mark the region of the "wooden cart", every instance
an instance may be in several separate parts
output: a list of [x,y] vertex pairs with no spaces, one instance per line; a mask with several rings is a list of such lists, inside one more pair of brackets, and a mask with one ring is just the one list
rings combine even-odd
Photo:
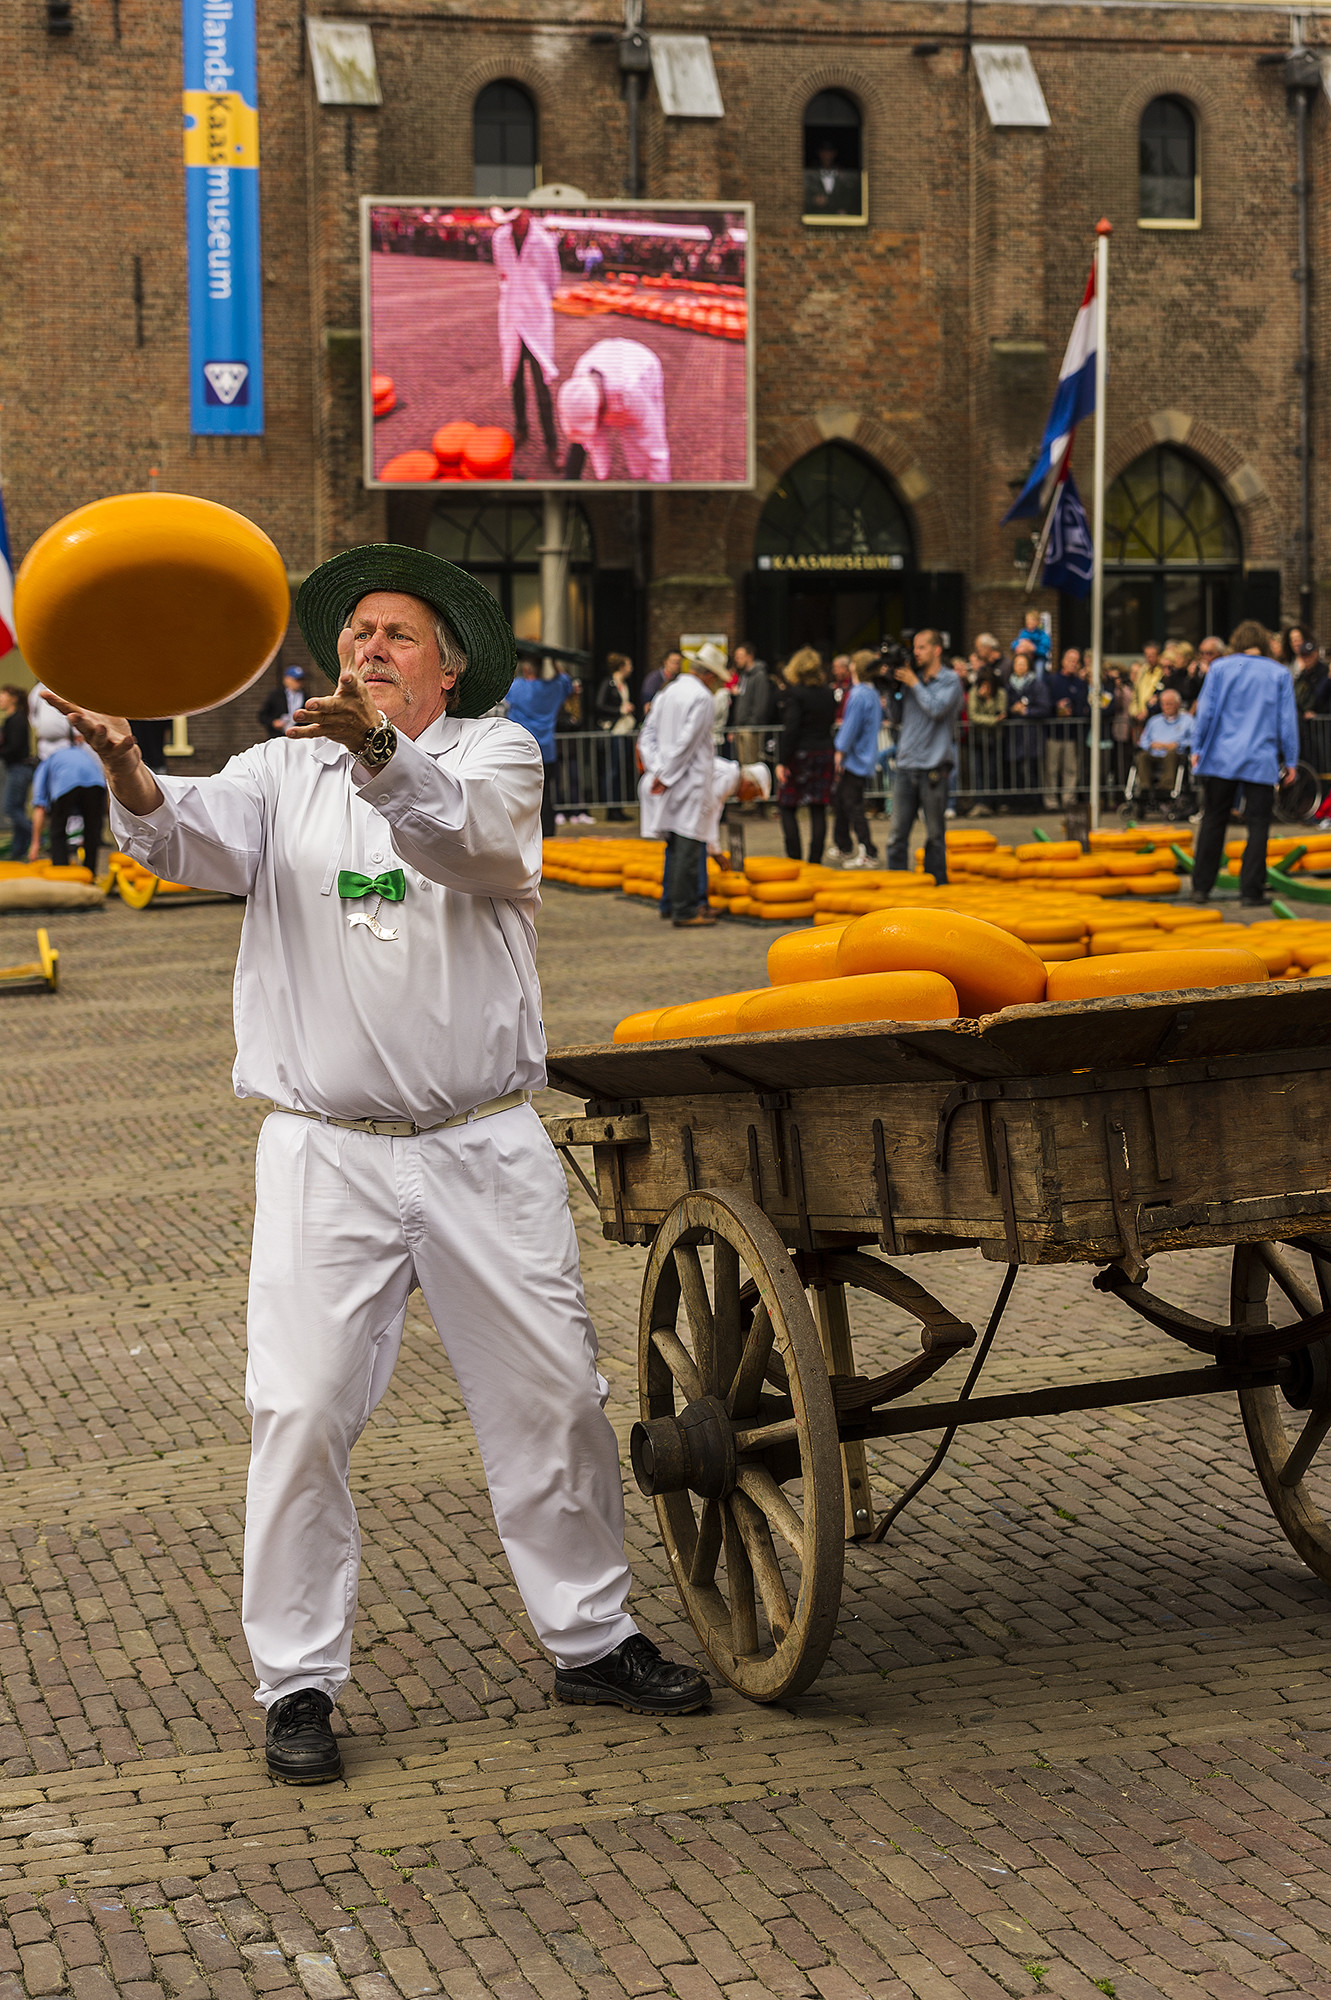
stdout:
[[[1331,1420],[1331,985],[1287,980],[1275,985],[1011,1009],[974,1024],[858,1027],[561,1050],[549,1059],[551,1083],[588,1101],[583,1117],[548,1117],[545,1125],[597,1203],[608,1239],[650,1247],[642,1297],[639,1353],[641,1413],[630,1443],[635,1478],[654,1501],[676,1585],[703,1646],[723,1678],[754,1700],[774,1700],[807,1686],[822,1666],[838,1619],[845,1540],[878,1536],[928,1472],[876,1523],[865,1441],[941,1430],[934,1470],[959,1425],[1236,1390],[1257,1471],[1277,1520],[1305,1563],[1331,1582],[1331,1527],[1317,1504],[1318,1454]],[[1195,1352],[1199,1366],[990,1396],[971,1394],[1021,1264],[1098,1264],[1093,1285]],[[1230,1322],[1215,1325],[1175,1308],[1146,1287],[1151,1254],[1214,1244],[1234,1246]],[[966,1246],[1007,1267],[982,1338],[890,1258]],[[918,1327],[918,1343],[885,1375],[855,1373],[850,1306],[858,1290],[891,1302]],[[905,1401],[927,1378],[970,1353],[970,1369],[949,1400]],[[594,1187],[575,1153],[591,1146]]]

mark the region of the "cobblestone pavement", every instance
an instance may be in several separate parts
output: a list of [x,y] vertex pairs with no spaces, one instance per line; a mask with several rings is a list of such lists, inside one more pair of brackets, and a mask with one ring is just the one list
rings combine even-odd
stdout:
[[[839,1635],[824,1675],[804,1697],[764,1710],[722,1691],[709,1715],[665,1722],[550,1705],[550,1678],[501,1560],[469,1428],[433,1330],[414,1306],[395,1383],[354,1457],[366,1552],[352,1684],[341,1710],[347,1782],[306,1792],[269,1784],[237,1612],[245,1433],[240,1376],[255,1110],[229,1097],[229,983],[240,912],[224,905],[136,914],[119,907],[51,920],[66,979],[60,996],[4,997],[8,1252],[0,1292],[6,1359],[0,1396],[0,1999],[142,2000],[502,1995],[504,2000],[904,1996],[1331,1994],[1327,1590],[1300,1565],[1268,1516],[1231,1405],[1189,1402],[973,1430],[883,1550],[851,1549]],[[551,1041],[597,1040],[621,1013],[668,988],[681,999],[761,977],[762,931],[672,935],[638,905],[552,894],[542,921]],[[1076,1272],[1023,1272],[992,1368],[993,1386],[1100,1369],[1173,1365],[1179,1357]],[[634,1413],[634,1330],[642,1254],[608,1245],[578,1196],[585,1265],[621,1437]],[[667,1576],[650,1506],[629,1494],[638,1618],[679,1657],[699,1655]],[[960,1252],[915,1263],[920,1277],[965,1316],[985,1314],[999,1273]],[[1199,1252],[1156,1264],[1160,1289],[1201,1311],[1224,1312],[1225,1259]],[[880,1496],[922,1465],[931,1441],[909,1438],[873,1461]],[[862,1366],[884,1367],[900,1334],[887,1314],[860,1327]],[[30,955],[32,921],[2,920],[0,963]]]

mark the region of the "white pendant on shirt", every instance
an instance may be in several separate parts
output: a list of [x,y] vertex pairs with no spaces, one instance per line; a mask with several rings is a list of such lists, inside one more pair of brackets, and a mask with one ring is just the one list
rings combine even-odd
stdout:
[[399,936],[397,928],[384,928],[378,920],[383,898],[376,899],[375,909],[368,915],[361,910],[348,914],[348,923],[350,928],[362,926],[368,929],[374,937],[383,941],[395,941]]

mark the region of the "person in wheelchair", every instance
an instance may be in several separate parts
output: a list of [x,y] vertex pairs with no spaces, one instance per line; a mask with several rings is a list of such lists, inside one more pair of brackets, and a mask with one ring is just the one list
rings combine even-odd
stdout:
[[1161,810],[1158,792],[1162,787],[1170,810],[1175,799],[1181,774],[1186,774],[1194,730],[1194,719],[1183,707],[1179,693],[1167,687],[1161,692],[1159,713],[1150,716],[1144,726],[1135,761],[1137,788],[1148,811]]

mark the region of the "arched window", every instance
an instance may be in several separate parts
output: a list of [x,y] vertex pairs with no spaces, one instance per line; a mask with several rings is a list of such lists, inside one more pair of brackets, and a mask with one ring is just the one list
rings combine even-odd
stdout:
[[851,445],[833,440],[815,448],[789,470],[767,498],[757,528],[750,633],[770,658],[784,656],[800,645],[812,644],[828,655],[876,646],[885,636],[900,635],[906,622],[932,623],[927,614],[915,621],[910,597],[915,561],[910,520],[883,470]]
[[867,221],[867,181],[863,166],[861,110],[852,98],[841,90],[823,90],[806,104],[803,123],[804,188],[803,219],[806,223],[830,225],[857,225]]
[[755,547],[759,568],[818,568],[856,571],[905,569],[912,558],[912,542],[909,522],[884,472],[850,445],[834,441],[815,448],[791,468],[770,495],[762,511]]
[[473,114],[474,134],[474,194],[483,197],[521,198],[531,193],[540,181],[536,108],[528,92],[516,82],[502,80],[487,85],[476,97]]
[[1139,224],[1151,228],[1197,228],[1200,222],[1200,208],[1195,117],[1188,105],[1179,97],[1164,95],[1152,99],[1141,115],[1139,131]]
[[[541,640],[540,548],[544,537],[541,504],[494,501],[467,506],[442,501],[434,507],[426,539],[428,550],[470,571],[494,594],[518,638],[535,642]],[[566,624],[569,645],[586,649],[591,645],[591,591],[593,548],[587,517],[581,507],[569,506],[570,554]]]
[[1132,654],[1150,639],[1186,638],[1195,644],[1207,634],[1225,635],[1237,621],[1243,590],[1242,545],[1237,519],[1221,487],[1202,465],[1175,446],[1155,447],[1134,461],[1113,483],[1106,496],[1105,559],[1105,651]]

